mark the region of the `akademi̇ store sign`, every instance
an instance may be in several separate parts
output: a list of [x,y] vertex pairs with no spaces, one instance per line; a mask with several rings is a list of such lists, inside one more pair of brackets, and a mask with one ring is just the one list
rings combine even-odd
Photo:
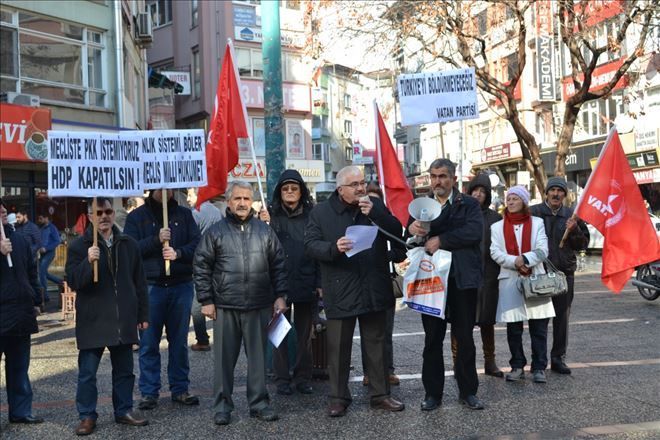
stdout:
[[47,160],[47,131],[51,129],[51,111],[46,108],[36,108],[4,103],[0,103],[0,161],[12,161],[31,162]]
[[[256,169],[252,160],[246,159],[240,160],[236,167],[229,173],[229,180],[242,180],[248,182],[257,182],[257,175],[262,179],[262,183],[265,183],[266,169],[265,160],[258,157]],[[286,169],[296,169],[301,175],[305,182],[325,182],[325,173],[324,162],[319,160],[291,160],[286,160]]]

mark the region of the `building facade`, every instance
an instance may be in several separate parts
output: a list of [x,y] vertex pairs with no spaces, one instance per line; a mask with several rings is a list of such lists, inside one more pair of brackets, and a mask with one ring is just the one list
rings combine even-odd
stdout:
[[0,120],[3,129],[0,144],[2,195],[12,210],[27,207],[33,220],[40,213],[49,212],[58,230],[72,232],[77,219],[87,210],[83,200],[75,198],[52,198],[48,196],[47,167],[47,130],[113,132],[126,129],[146,129],[148,119],[145,46],[150,40],[149,29],[139,25],[139,13],[145,10],[144,0],[34,1],[8,1],[0,5],[0,90],[2,97]]

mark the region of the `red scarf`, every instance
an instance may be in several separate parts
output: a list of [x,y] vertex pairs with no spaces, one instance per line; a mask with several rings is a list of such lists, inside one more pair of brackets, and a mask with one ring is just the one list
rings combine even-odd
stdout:
[[[505,209],[504,220],[504,232],[505,246],[508,254],[518,256],[531,250],[531,236],[532,222],[530,214],[516,213],[510,213]],[[514,231],[514,225],[518,225],[523,224],[522,241],[522,253],[519,249]]]

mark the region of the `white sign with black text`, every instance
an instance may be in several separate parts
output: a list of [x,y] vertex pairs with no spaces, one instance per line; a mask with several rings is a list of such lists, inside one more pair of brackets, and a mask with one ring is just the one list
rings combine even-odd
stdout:
[[401,75],[397,79],[399,101],[401,106],[401,117],[403,126],[479,118],[475,68],[466,68],[449,71]]

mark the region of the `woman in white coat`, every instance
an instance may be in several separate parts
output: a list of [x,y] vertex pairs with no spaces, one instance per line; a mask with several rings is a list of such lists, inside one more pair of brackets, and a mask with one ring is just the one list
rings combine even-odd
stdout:
[[500,265],[499,284],[499,298],[496,316],[497,322],[507,322],[507,339],[511,354],[510,364],[512,369],[506,376],[506,381],[515,381],[524,379],[524,368],[527,363],[522,344],[523,321],[528,321],[532,348],[532,361],[531,366],[534,383],[546,383],[545,371],[547,364],[547,330],[549,318],[556,316],[551,299],[525,300],[518,288],[518,277],[546,272],[542,263],[548,254],[547,238],[542,219],[531,216],[528,208],[530,193],[522,186],[514,186],[507,192],[504,219],[491,226],[492,241],[490,250],[492,259]]

